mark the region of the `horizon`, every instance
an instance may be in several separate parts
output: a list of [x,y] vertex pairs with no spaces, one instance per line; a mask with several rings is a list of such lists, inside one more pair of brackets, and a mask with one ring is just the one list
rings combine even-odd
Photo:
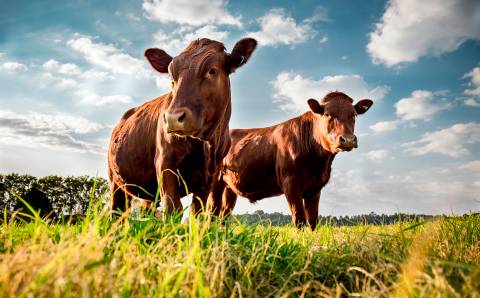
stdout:
[[[332,175],[320,198],[319,214],[323,216],[339,216],[375,213],[463,214],[478,212],[480,207],[480,3],[476,1],[431,0],[420,3],[410,0],[327,2],[306,1],[298,2],[200,1],[194,6],[187,1],[110,1],[50,1],[49,5],[28,1],[9,2],[0,13],[0,173],[17,173],[37,176],[60,175],[85,175],[106,177],[106,150],[112,129],[126,110],[166,93],[171,85],[167,76],[155,72],[143,57],[144,48],[160,47],[174,57],[195,38],[206,37],[222,41],[229,52],[238,39],[249,36],[258,39],[259,45],[248,63],[230,76],[233,108],[230,129],[270,126],[297,116],[309,110],[306,101],[312,97],[320,100],[329,91],[341,90],[356,101],[368,97],[375,102],[369,112],[359,116],[356,122],[359,149],[338,154],[333,163]],[[290,214],[285,197],[264,198],[254,205],[239,197],[234,214],[257,212]]]

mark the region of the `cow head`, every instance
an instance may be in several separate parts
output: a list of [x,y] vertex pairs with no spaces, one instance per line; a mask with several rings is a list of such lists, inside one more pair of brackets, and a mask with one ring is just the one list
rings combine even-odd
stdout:
[[145,56],[154,69],[162,73],[168,73],[171,80],[171,100],[170,104],[163,113],[162,118],[164,130],[168,133],[173,133],[177,135],[194,137],[204,140],[209,140],[220,123],[229,122],[231,110],[231,99],[229,75],[248,61],[257,44],[256,40],[249,38],[244,38],[236,43],[231,53],[227,53],[222,43],[208,39],[199,39],[194,41],[177,56],[173,58],[161,49],[153,48],[145,50]]
[[358,146],[357,138],[354,133],[354,129],[356,116],[365,113],[374,103],[369,99],[362,99],[353,106],[353,100],[348,96],[341,92],[331,92],[324,97],[320,103],[314,99],[309,99],[308,103],[313,113],[315,120],[319,125],[315,125],[315,131],[314,132],[324,148],[333,153],[344,151],[350,151]]

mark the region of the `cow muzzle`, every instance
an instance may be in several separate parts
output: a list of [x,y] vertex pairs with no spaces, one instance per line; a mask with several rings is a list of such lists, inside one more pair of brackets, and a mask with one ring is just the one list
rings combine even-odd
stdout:
[[338,140],[338,144],[337,148],[341,151],[350,151],[353,149],[358,147],[358,144],[357,137],[354,135],[349,136],[345,135],[341,135]]
[[193,125],[193,118],[192,111],[187,108],[180,108],[168,111],[163,113],[164,130],[168,133],[173,133],[184,136],[191,136],[196,134],[197,132]]

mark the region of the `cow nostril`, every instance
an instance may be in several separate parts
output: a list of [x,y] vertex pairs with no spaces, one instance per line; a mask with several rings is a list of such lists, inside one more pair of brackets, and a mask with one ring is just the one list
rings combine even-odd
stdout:
[[184,112],[182,112],[182,113],[178,119],[179,122],[183,122],[183,121],[186,117],[186,113]]
[[355,136],[354,135],[353,140],[356,144],[357,140],[357,137]]
[[340,136],[339,140],[340,144],[345,144],[346,143],[346,139],[342,136]]

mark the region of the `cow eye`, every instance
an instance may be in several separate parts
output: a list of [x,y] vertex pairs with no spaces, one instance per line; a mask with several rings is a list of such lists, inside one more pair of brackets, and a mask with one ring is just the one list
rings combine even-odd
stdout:
[[208,73],[209,73],[210,76],[214,76],[217,75],[218,72],[216,68],[211,68]]
[[329,113],[324,113],[324,115],[328,118],[332,117],[331,116]]

